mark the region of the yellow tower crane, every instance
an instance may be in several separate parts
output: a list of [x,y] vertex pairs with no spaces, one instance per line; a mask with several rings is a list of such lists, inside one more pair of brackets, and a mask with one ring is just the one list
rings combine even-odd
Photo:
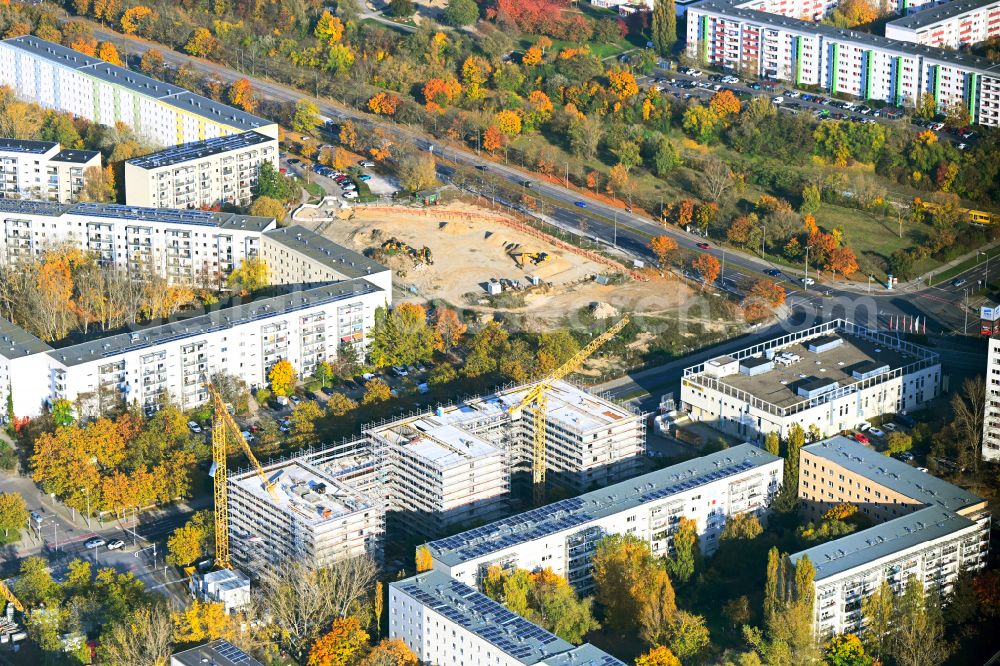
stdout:
[[21,602],[6,585],[3,581],[0,581],[0,595],[18,611],[24,614],[25,608]]
[[214,479],[215,519],[216,565],[222,568],[231,568],[229,548],[227,480],[227,442],[231,440],[237,441],[256,470],[265,488],[275,500],[279,499],[273,483],[267,477],[242,434],[241,429],[230,414],[223,399],[211,383],[208,388],[213,406],[213,427],[212,431],[213,463],[211,475]]
[[548,393],[551,389],[554,382],[579,369],[586,360],[603,345],[623,330],[630,320],[627,314],[622,319],[592,341],[561,366],[536,383],[520,401],[507,411],[515,419],[523,409],[531,407],[533,414],[533,454],[532,471],[534,500],[536,505],[544,501],[546,468],[546,422]]

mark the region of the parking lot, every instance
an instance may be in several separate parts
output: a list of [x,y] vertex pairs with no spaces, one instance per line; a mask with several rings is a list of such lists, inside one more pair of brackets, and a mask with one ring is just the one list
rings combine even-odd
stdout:
[[347,203],[356,202],[366,186],[372,195],[381,198],[388,197],[396,193],[400,187],[394,178],[373,172],[374,162],[363,160],[343,171],[318,163],[310,163],[298,157],[288,157],[282,164],[286,171],[320,185],[328,196],[333,196]]

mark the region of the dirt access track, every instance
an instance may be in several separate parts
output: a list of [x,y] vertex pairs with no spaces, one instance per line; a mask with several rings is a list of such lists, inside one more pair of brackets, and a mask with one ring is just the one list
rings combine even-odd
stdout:
[[[457,307],[489,312],[531,313],[532,317],[547,322],[554,322],[585,307],[604,302],[617,310],[655,315],[672,311],[695,296],[687,286],[677,281],[641,281],[630,279],[619,285],[600,285],[594,281],[594,276],[620,273],[622,269],[603,264],[603,257],[591,258],[580,254],[559,241],[548,241],[532,229],[526,229],[517,221],[484,208],[460,202],[444,206],[421,209],[362,207],[341,213],[343,218],[326,225],[324,234],[336,242],[359,251],[373,250],[392,237],[417,249],[428,247],[433,254],[434,265],[416,263],[402,256],[394,256],[387,262],[395,273],[394,281],[400,289],[408,290],[407,299],[421,301],[442,300]],[[523,305],[493,307],[488,300],[485,288],[492,278],[517,281],[523,288]],[[513,256],[521,252],[546,253],[549,259],[536,265],[527,260],[522,267]],[[529,289],[531,276],[539,278],[543,285]]]

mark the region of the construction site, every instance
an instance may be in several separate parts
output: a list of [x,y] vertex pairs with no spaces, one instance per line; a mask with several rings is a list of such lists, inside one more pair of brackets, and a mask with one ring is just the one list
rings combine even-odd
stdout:
[[[441,301],[487,314],[498,311],[531,313],[537,327],[556,322],[590,304],[607,304],[619,312],[627,311],[646,316],[673,315],[700,297],[681,280],[672,280],[669,290],[663,288],[662,277],[651,281],[624,259],[617,261],[594,251],[569,244],[509,216],[464,202],[456,202],[445,205],[422,208],[361,207],[342,213],[344,219],[336,219],[322,226],[322,233],[333,241],[366,254],[392,268],[396,287],[406,292],[408,300]],[[501,299],[494,298],[503,293],[510,297]]]
[[402,536],[424,540],[506,515],[519,506],[544,504],[547,494],[574,495],[615,483],[646,471],[645,446],[645,415],[573,385],[562,379],[629,322],[625,317],[552,374],[534,383],[506,387],[492,394],[365,426],[361,438],[262,467],[252,467],[234,474],[227,484],[228,533],[233,561],[250,568],[257,562],[275,564],[292,558],[317,566],[366,551],[381,560],[386,532],[396,541]]

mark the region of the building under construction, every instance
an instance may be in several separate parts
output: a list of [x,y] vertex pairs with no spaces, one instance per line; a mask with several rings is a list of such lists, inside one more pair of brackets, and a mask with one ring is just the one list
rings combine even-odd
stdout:
[[[263,467],[265,476],[274,484],[277,499],[266,490],[256,469],[232,475],[229,482],[229,518],[233,562],[245,567],[256,561],[272,565],[289,558],[306,558],[318,565],[366,551],[381,559],[386,513],[396,516],[391,528],[425,539],[502,517],[510,512],[511,485],[521,478],[530,485],[534,442],[533,407],[510,413],[534,384],[507,387],[491,395],[365,427],[361,439]],[[546,401],[545,457],[549,484],[573,495],[633,477],[645,470],[645,416],[559,379],[551,384]]]

